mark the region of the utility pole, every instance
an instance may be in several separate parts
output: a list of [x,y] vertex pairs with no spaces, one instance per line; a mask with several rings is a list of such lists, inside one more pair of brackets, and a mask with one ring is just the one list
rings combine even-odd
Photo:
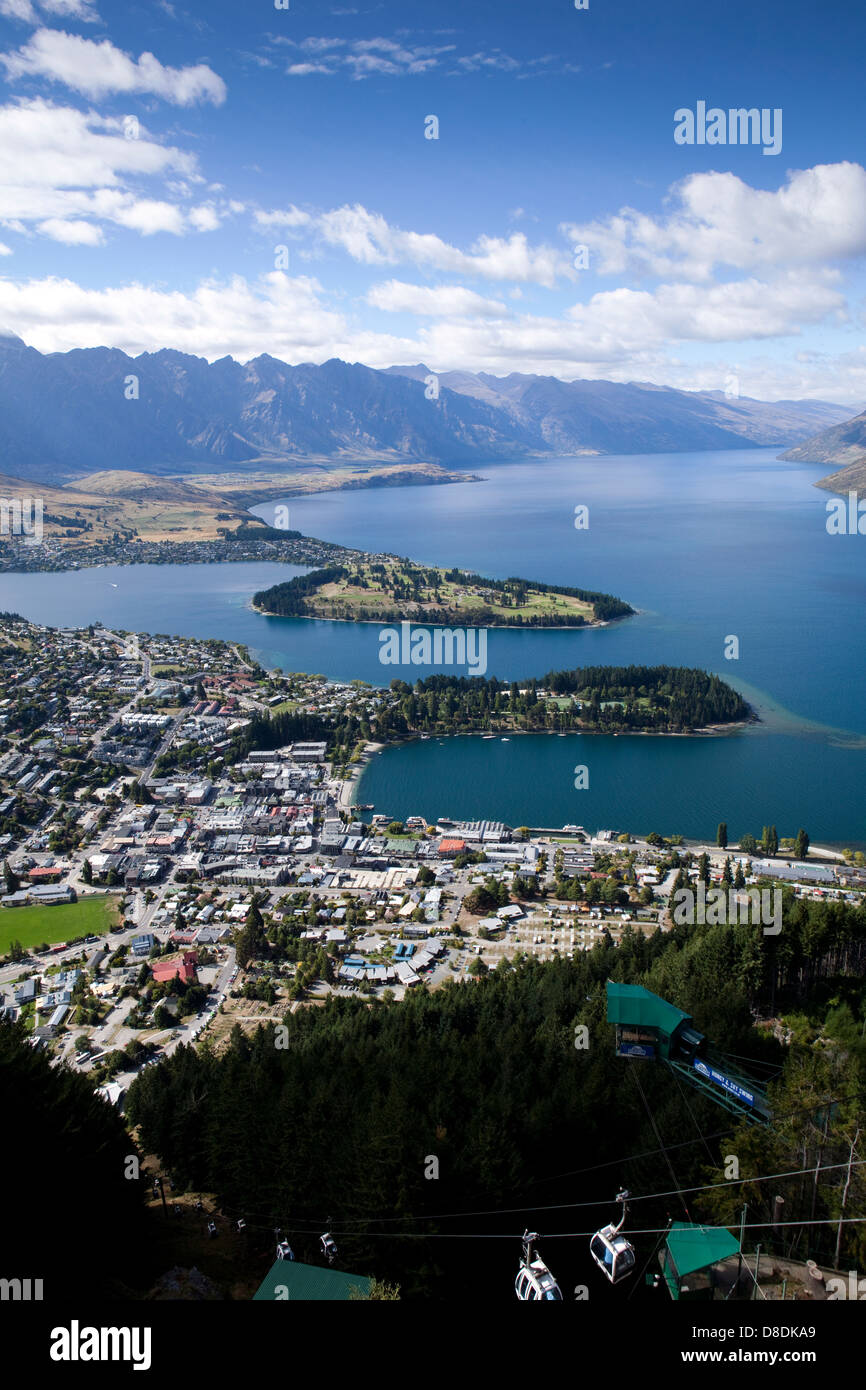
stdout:
[[842,1199],[840,1216],[837,1228],[837,1235],[834,1260],[834,1268],[839,1269],[839,1263],[843,1217],[848,1195],[851,1179],[851,1173],[856,1145],[859,1139],[860,1131],[859,1126],[850,1147],[846,1179]]
[[740,1236],[738,1258],[737,1285],[737,1289],[739,1289],[742,1267],[742,1261],[743,1257],[742,1250],[747,1209],[747,1204],[744,1204],[741,1215],[740,1230]]
[[825,1112],[823,1133],[819,1146],[814,1176],[810,1218],[810,1222],[814,1221],[818,1186],[818,1178],[821,1165],[828,1132],[831,1106],[829,1102]]

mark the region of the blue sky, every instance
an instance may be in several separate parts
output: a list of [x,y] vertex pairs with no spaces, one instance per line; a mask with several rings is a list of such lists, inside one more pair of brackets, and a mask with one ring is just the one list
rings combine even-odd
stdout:
[[[861,408],[866,401],[864,96],[861,65],[866,18],[847,5],[768,1],[696,7],[692,0],[592,0],[580,11],[572,1],[337,4],[161,0],[0,0],[0,325],[44,351],[105,344],[136,353],[170,346],[212,359],[230,353],[243,361],[264,351],[294,362],[340,357],[376,366],[423,361],[433,368],[554,373],[722,390],[735,376],[741,393],[760,397],[821,396]],[[705,107],[782,110],[780,152],[766,155],[762,144],[676,144],[674,112]],[[438,119],[438,139],[424,138],[430,115]]]

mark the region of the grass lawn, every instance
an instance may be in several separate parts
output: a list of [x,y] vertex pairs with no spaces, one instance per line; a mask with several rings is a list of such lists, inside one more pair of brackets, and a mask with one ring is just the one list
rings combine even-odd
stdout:
[[111,895],[84,898],[75,903],[46,906],[35,905],[22,908],[8,908],[0,910],[0,954],[6,954],[13,940],[20,941],[25,948],[66,941],[79,936],[101,935],[118,922],[119,895]]

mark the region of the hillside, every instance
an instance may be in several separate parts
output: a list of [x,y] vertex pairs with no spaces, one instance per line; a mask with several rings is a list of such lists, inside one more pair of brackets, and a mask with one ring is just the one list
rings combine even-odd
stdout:
[[43,500],[43,534],[66,548],[109,541],[117,535],[149,542],[167,540],[189,542],[217,539],[221,529],[230,530],[253,521],[241,504],[209,490],[143,474],[117,471],[90,475],[67,487],[53,487],[20,478],[0,476],[0,493],[5,498],[31,499],[35,494]]
[[795,462],[829,464],[836,465],[836,471],[818,481],[815,485],[828,490],[843,492],[853,489],[866,489],[866,410],[852,419],[818,433],[798,446],[787,451],[781,457]]
[[840,493],[846,493],[853,490],[866,495],[866,455],[863,455],[858,462],[854,462],[843,469],[819,480],[814,486],[830,491]]
[[95,348],[43,355],[14,337],[0,337],[0,447],[8,472],[22,479],[56,483],[118,471],[155,475],[206,475],[281,472],[287,464],[319,459],[325,467],[375,461],[393,465],[428,463],[462,464],[553,452],[586,454],[714,449],[792,444],[845,417],[845,409],[816,401],[765,403],[645,385],[513,375],[505,378],[459,373],[442,373],[436,398],[428,399],[425,367],[378,370],[337,360],[293,366],[265,354],[242,365],[228,356],[215,362],[167,349],[133,358],[116,349]]

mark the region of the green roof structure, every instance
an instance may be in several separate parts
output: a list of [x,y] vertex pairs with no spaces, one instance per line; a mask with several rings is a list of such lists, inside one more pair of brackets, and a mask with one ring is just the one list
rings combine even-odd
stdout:
[[368,1277],[349,1274],[328,1268],[308,1265],[291,1260],[280,1259],[275,1262],[253,1297],[253,1301],[349,1301],[354,1288],[356,1297],[366,1298],[369,1294],[372,1280]]
[[641,986],[623,984],[607,981],[607,1022],[619,1025],[637,1025],[657,1029],[669,1038],[683,1021],[691,1021],[689,1015]]
[[690,1275],[698,1274],[725,1259],[740,1252],[740,1243],[727,1228],[674,1222],[667,1236],[665,1252],[662,1257],[662,1267],[664,1278],[673,1299],[677,1301],[684,1297],[692,1297],[696,1294],[712,1297],[713,1279],[702,1279],[693,1287],[681,1287],[683,1279]]
[[681,1278],[740,1252],[740,1243],[727,1228],[674,1222],[668,1235],[666,1243]]

